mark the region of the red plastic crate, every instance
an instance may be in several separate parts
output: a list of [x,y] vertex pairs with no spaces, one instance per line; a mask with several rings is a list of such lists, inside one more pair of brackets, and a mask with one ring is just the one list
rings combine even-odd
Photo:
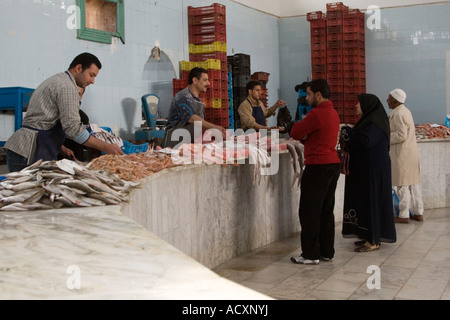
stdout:
[[344,100],[344,96],[343,92],[331,92],[331,95],[330,100],[335,101],[339,101]]
[[342,70],[332,70],[328,69],[327,72],[327,78],[343,78],[343,74]]
[[216,23],[225,24],[226,22],[226,16],[222,14],[218,13],[212,13],[214,14],[202,16],[204,15],[197,16],[195,15],[189,15],[188,18],[188,25],[193,25],[212,24]]
[[200,7],[196,7],[188,6],[188,15],[195,15],[199,16],[204,15],[210,15],[216,13],[222,14],[225,15],[226,13],[226,6],[218,3],[213,3],[212,5],[208,6]]
[[[358,56],[364,58],[364,62],[365,60],[365,48],[343,48],[343,53],[344,57],[349,56]],[[352,60],[354,60],[353,58]]]
[[314,20],[310,21],[310,27],[311,29],[316,28],[325,28],[327,24],[327,20],[325,19],[317,19],[319,20]]
[[326,79],[327,76],[326,72],[312,72],[312,79]]
[[343,24],[343,32],[345,33],[356,32],[360,33],[364,33],[365,31],[364,21],[360,22],[362,23],[354,23],[356,24],[347,23],[347,22]]
[[271,74],[264,72],[256,72],[252,74],[251,77],[252,80],[263,81],[268,81],[269,79],[269,75]]
[[343,67],[342,63],[330,63],[329,59],[328,61],[327,66],[327,71],[337,71],[342,73],[343,69]]
[[314,58],[326,58],[327,56],[327,50],[311,50],[311,57]]
[[309,21],[321,19],[324,17],[325,17],[325,15],[324,13],[320,11],[315,11],[317,12],[311,12],[307,13],[307,21]]
[[311,28],[310,31],[311,37],[314,36],[326,36],[327,32],[326,27],[321,27],[317,28]]
[[326,16],[327,18],[327,20],[338,19],[343,19],[344,13],[344,11],[342,10],[336,10],[332,11],[328,11]]
[[343,48],[356,48],[365,49],[365,41],[357,40],[346,40],[344,41],[343,42]]
[[366,85],[366,80],[365,78],[355,77],[347,77],[347,75],[345,75],[344,80],[344,86],[347,87],[361,87]]
[[319,65],[312,65],[312,72],[325,72],[327,68],[327,64],[323,64]]
[[346,6],[341,2],[334,2],[332,3],[327,3],[326,5],[327,13],[328,15],[328,11],[344,10],[348,10],[348,6]]
[[179,90],[186,88],[184,87],[187,87],[187,79],[178,79],[174,78],[173,81],[173,88],[174,92],[176,89],[178,93]]
[[310,39],[311,41],[311,43],[326,43],[327,37],[326,33],[321,35],[311,35]]
[[362,12],[358,9],[349,9],[345,11],[344,10],[343,15],[344,19],[355,18],[364,19],[364,12]]
[[311,65],[317,65],[326,64],[327,62],[327,58],[325,57],[318,57],[314,58],[311,58]]
[[343,102],[339,101],[335,101],[331,99],[331,100],[333,104],[334,109],[337,111],[338,115],[343,115],[344,113],[344,107],[342,106],[335,106]]
[[327,48],[342,48],[343,46],[343,41],[341,40],[327,40]]
[[335,55],[327,54],[327,63],[330,64],[342,64],[343,59],[341,55]]
[[347,101],[345,101],[344,104],[344,115],[357,115],[357,111],[356,106],[358,104],[353,104],[352,106],[351,102]]
[[[366,91],[366,87],[365,85],[361,85],[357,86],[358,85],[350,86],[345,86],[344,84],[344,92],[346,95],[349,94],[356,94],[365,93]],[[347,99],[347,95],[345,98]]]
[[346,74],[356,74],[363,75],[362,78],[365,78],[366,72],[366,64],[363,62],[344,62],[342,68]]
[[343,33],[328,33],[326,39],[328,41],[342,41],[343,39]]
[[330,88],[331,92],[344,92],[343,87],[342,85],[330,85]]
[[356,32],[349,32],[347,33],[343,33],[343,40],[345,41],[354,40],[365,41],[365,35],[364,33]]
[[227,52],[215,51],[217,52],[210,53],[198,54],[190,53],[189,56],[190,61],[197,62],[206,61],[204,60],[211,59],[215,59],[227,62]]
[[203,34],[199,35],[189,34],[189,43],[197,45],[204,44],[209,44],[215,42],[226,42],[226,34]]
[[348,64],[352,63],[356,65],[359,68],[361,64],[365,64],[365,58],[364,56],[356,55],[345,55],[343,58],[343,62]]
[[327,48],[327,42],[312,42],[311,45],[311,49],[312,51],[323,50],[325,51]]
[[331,78],[329,74],[328,73],[328,77],[327,80],[329,85],[332,86],[343,86],[343,81],[342,77],[338,77],[336,78],[332,77]]
[[360,118],[360,116],[352,115],[345,115],[344,113],[343,119],[343,123],[350,124],[355,124]]
[[225,34],[226,32],[226,24],[214,23],[213,24],[195,25],[189,26],[189,34],[195,34],[193,35],[200,34]]
[[338,33],[342,33],[343,31],[343,26],[341,25],[330,25],[332,26],[328,26],[326,27],[327,33],[327,34]]
[[342,26],[343,24],[343,20],[341,19],[327,19],[327,27],[334,26]]

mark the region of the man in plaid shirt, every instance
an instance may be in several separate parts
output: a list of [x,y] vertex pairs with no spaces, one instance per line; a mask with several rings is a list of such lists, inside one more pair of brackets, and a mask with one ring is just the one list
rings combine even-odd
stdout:
[[102,66],[97,57],[89,53],[82,53],[75,58],[67,71],[55,75],[44,81],[32,94],[22,127],[11,136],[5,145],[7,152],[7,164],[10,171],[17,171],[38,160],[56,160],[60,152],[67,157],[73,157],[73,151],[62,146],[66,137],[86,146],[102,151],[106,154],[124,154],[118,145],[104,142],[90,135],[86,128],[82,124],[79,113],[79,103],[80,99],[77,87],[85,88],[94,82]]

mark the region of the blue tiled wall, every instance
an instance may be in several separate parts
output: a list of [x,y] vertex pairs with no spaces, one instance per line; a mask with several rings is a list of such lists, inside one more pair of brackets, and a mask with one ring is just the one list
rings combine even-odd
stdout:
[[[446,79],[446,51],[450,51],[450,20],[447,15],[450,10],[450,2],[432,5],[412,6],[381,10],[381,29],[370,30],[366,28],[366,62],[367,92],[376,94],[384,104],[388,112],[386,100],[390,91],[395,88],[401,88],[406,91],[408,97],[405,104],[410,108],[416,123],[444,123],[447,112],[446,94],[449,84]],[[282,61],[281,68],[281,95],[286,99],[294,117],[295,111],[297,94],[294,90],[295,85],[301,83],[311,76],[310,55],[309,23],[305,17],[280,18],[280,49]],[[366,19],[370,16],[366,12]]]

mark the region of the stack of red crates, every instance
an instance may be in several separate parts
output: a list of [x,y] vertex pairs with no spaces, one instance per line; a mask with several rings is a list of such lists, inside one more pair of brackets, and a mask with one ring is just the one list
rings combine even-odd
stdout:
[[341,123],[355,124],[359,118],[356,114],[357,94],[366,92],[365,72],[364,14],[357,9],[350,9],[341,2],[326,3],[327,10],[325,14],[319,11],[307,13],[307,19],[310,23],[311,31],[311,55],[312,79],[326,79],[330,85],[332,102],[339,115]]
[[[208,69],[208,77],[210,82],[210,86],[207,92],[200,95],[200,97],[205,103],[205,110],[204,115],[206,120],[214,124],[227,128],[229,127],[228,92],[227,51],[218,51],[203,53],[194,53],[190,52],[189,57],[192,62],[201,62],[210,59],[220,60],[221,64],[220,70],[214,69]],[[214,2],[211,6],[199,7],[188,6],[188,17],[189,45],[202,46],[214,45],[218,43],[226,43],[226,6]],[[181,77],[187,79],[188,72],[183,72]]]
[[327,75],[326,71],[327,59],[327,50],[326,19],[326,15],[319,11],[317,12],[311,12],[307,14],[307,19],[310,23],[311,45],[311,57],[312,75],[312,79],[326,79]]
[[343,39],[344,43],[343,54],[344,80],[344,94],[345,98],[344,105],[344,123],[355,123],[359,120],[359,116],[356,115],[357,95],[366,92],[365,54],[365,26],[364,13],[357,9],[351,9],[345,12],[344,11],[343,22]]
[[344,82],[343,59],[343,18],[344,12],[348,10],[348,7],[339,2],[340,3],[329,3],[326,5],[327,9],[327,79],[329,83],[332,94],[331,100],[340,117],[340,121],[345,123],[344,116]]

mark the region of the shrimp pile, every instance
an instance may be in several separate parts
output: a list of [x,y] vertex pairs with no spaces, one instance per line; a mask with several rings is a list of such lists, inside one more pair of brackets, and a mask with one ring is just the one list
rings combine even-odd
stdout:
[[138,154],[120,155],[103,155],[91,161],[87,167],[93,170],[108,170],[111,174],[115,174],[121,179],[129,181],[136,181],[142,179],[162,170],[176,166],[169,155],[158,153],[143,152]]

